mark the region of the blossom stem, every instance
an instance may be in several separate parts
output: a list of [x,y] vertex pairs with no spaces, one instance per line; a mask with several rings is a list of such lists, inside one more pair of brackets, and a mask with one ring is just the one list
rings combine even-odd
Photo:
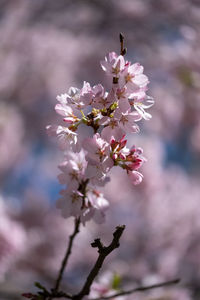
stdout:
[[[120,44],[120,55],[124,56],[127,52],[127,48],[124,48],[124,35],[123,37],[122,33],[119,34]],[[117,77],[113,77],[113,84],[118,84],[119,78]]]
[[156,284],[147,286],[143,286],[129,290],[120,292],[118,293],[107,296],[102,296],[99,298],[93,298],[90,300],[105,300],[112,299],[116,297],[120,297],[120,296],[132,294],[138,292],[142,292],[148,290],[149,290],[166,286],[177,284],[180,282],[180,279],[174,279],[169,281],[163,282]]
[[76,236],[79,232],[80,224],[80,218],[76,218],[74,222],[74,230],[72,234],[70,235],[67,250],[62,262],[55,285],[54,290],[54,292],[57,292],[59,288],[63,275],[65,269],[67,265],[69,257],[71,253],[72,245],[73,247],[73,242]]
[[121,49],[120,54],[123,56],[126,54],[127,50],[128,49],[124,48],[124,37],[121,32],[119,36],[120,37],[120,41]]

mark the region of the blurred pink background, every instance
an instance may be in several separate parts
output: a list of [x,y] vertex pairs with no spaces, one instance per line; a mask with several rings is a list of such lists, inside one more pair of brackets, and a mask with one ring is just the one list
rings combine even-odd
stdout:
[[108,270],[119,273],[123,279],[123,286],[129,287],[181,277],[182,281],[179,285],[134,296],[134,300],[157,299],[182,300],[199,299],[200,291],[200,120],[200,4],[198,0],[147,0],[89,0],[85,1],[62,0],[58,1],[0,0],[0,60],[1,64],[0,87],[0,268],[0,299],[6,299],[6,291],[16,294],[13,298],[28,290],[33,290],[33,281],[41,281],[51,288],[66,246],[68,235],[71,231],[72,220],[63,220],[54,206],[60,189],[56,177],[58,173],[57,166],[62,160],[62,155],[57,148],[56,143],[46,135],[45,126],[56,122],[56,114],[54,110],[56,95],[66,92],[70,86],[81,87],[84,79],[92,84],[103,83],[109,88],[99,63],[109,51],[119,52],[119,31],[124,34],[126,47],[128,48],[127,59],[142,64],[150,81],[149,94],[155,98],[156,103],[151,110],[152,120],[142,124],[140,134],[130,136],[130,143],[144,148],[144,153],[148,160],[142,168],[144,179],[141,185],[134,187],[130,185],[125,174],[116,168],[112,173],[112,179],[105,189],[105,193],[111,204],[106,223],[100,227],[90,222],[76,240],[73,254],[63,282],[65,289],[76,290],[81,286],[96,257],[96,251],[89,246],[94,237],[101,236],[106,243],[110,241],[114,227],[119,224],[127,224],[126,231],[121,241],[121,247],[109,257],[103,271]]

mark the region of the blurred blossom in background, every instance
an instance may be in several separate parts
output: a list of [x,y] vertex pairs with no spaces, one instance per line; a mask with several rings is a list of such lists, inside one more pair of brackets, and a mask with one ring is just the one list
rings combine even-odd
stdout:
[[[46,135],[45,125],[57,123],[54,109],[57,94],[65,93],[71,86],[81,87],[84,80],[94,84],[101,83],[106,86],[106,79],[99,63],[109,51],[119,52],[119,32],[123,32],[128,50],[127,59],[133,62],[141,62],[150,81],[149,92],[156,100],[155,106],[151,109],[152,120],[142,123],[141,133],[130,136],[131,144],[143,147],[145,156],[148,160],[143,167],[144,180],[141,185],[135,187],[130,184],[123,170],[114,169],[111,182],[105,187],[105,194],[112,203],[105,225],[98,226],[92,222],[85,227],[75,242],[75,246],[65,278],[65,289],[76,290],[81,286],[87,273],[96,257],[94,249],[90,248],[90,243],[94,237],[101,235],[105,241],[109,241],[114,227],[118,224],[127,223],[127,228],[121,242],[121,247],[108,259],[104,269],[116,272],[123,278],[123,286],[131,287],[180,277],[183,281],[180,285],[137,295],[134,299],[157,299],[182,300],[199,299],[200,291],[200,120],[200,4],[198,0],[147,0],[89,0],[85,1],[62,0],[58,1],[0,0],[0,60],[1,64],[0,87],[0,283],[0,296],[2,290],[9,289],[19,293],[31,287],[33,281],[40,281],[52,286],[71,230],[72,220],[63,220],[54,206],[60,187],[56,178],[58,174],[57,165],[63,160],[55,142]],[[87,247],[87,251],[81,251]]]

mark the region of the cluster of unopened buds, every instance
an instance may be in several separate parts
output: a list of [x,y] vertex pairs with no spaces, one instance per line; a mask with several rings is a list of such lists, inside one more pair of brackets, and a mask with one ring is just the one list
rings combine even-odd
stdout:
[[[88,82],[84,82],[81,89],[71,87],[68,92],[57,97],[58,103],[55,107],[56,112],[63,117],[64,126],[49,125],[47,128],[49,135],[57,136],[60,149],[64,152],[64,161],[59,166],[61,173],[58,177],[60,183],[67,186],[60,193],[61,197],[58,200],[57,207],[60,208],[63,216],[68,217],[73,216],[80,219],[83,224],[88,220],[93,219],[98,223],[104,222],[105,212],[109,205],[107,201],[99,190],[103,186],[109,181],[108,173],[114,166],[118,166],[124,169],[133,184],[138,184],[142,181],[143,175],[138,171],[145,160],[143,156],[143,149],[133,146],[129,149],[127,146],[126,134],[131,133],[139,133],[139,127],[137,123],[142,119],[149,120],[152,116],[145,111],[154,104],[153,99],[146,94],[147,86],[149,82],[147,76],[143,74],[143,67],[138,63],[131,64],[131,62],[125,60],[122,52],[120,56],[114,52],[110,52],[101,63],[101,67],[111,81],[111,90],[107,93],[101,83],[92,87]],[[82,130],[83,125],[92,128],[92,132],[87,130],[88,136]]]

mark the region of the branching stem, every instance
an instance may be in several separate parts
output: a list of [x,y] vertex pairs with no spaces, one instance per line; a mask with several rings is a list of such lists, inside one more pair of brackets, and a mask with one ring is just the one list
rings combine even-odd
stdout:
[[137,292],[141,292],[152,289],[158,288],[175,284],[178,284],[180,281],[180,279],[176,279],[174,280],[163,282],[156,284],[148,286],[143,286],[129,290],[120,292],[115,294],[113,294],[109,296],[104,296],[106,297],[101,296],[100,298],[92,298],[89,300],[102,300],[113,299],[113,298],[121,296],[126,295],[132,294]]
[[100,239],[95,239],[91,246],[94,247],[98,248],[98,251],[99,255],[96,262],[93,267],[88,276],[84,285],[82,289],[78,294],[73,296],[72,299],[75,300],[81,300],[84,296],[89,295],[91,286],[95,278],[98,274],[106,257],[115,249],[119,247],[119,241],[122,234],[125,228],[124,224],[123,226],[117,226],[115,231],[113,234],[113,239],[109,246],[105,247],[102,243]]
[[120,38],[120,43],[121,49],[120,53],[123,57],[127,52],[127,48],[124,48],[124,37],[122,33],[121,32],[119,36]]
[[[124,37],[122,33],[119,34],[120,44],[120,55],[124,56],[127,52],[127,48],[124,48]],[[113,84],[118,84],[119,78],[117,77],[113,77]]]

